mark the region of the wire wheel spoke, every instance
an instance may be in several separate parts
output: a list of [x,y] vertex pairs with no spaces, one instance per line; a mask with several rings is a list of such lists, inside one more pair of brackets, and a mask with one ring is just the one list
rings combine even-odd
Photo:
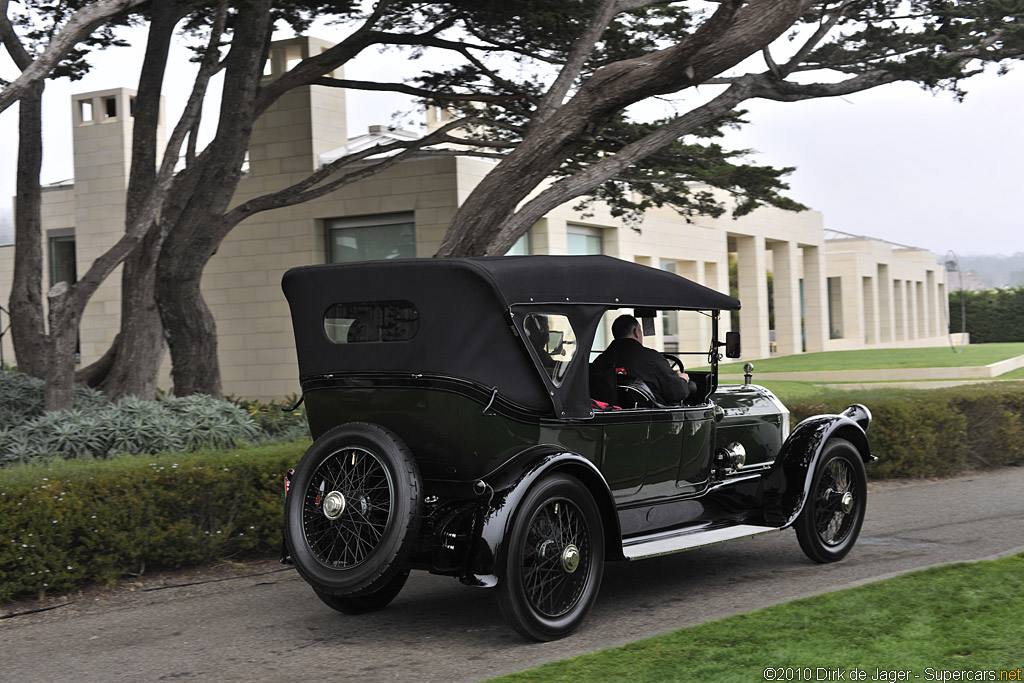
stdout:
[[[837,545],[843,542],[850,532],[856,517],[856,511],[859,504],[855,492],[851,491],[852,474],[849,463],[842,459],[837,458],[828,463],[819,482],[815,502],[815,527],[821,540],[827,545]],[[847,511],[844,502],[844,496],[853,495],[853,507]]]
[[[558,617],[570,611],[579,600],[586,585],[589,561],[589,536],[578,507],[568,499],[548,500],[535,514],[525,538],[523,552],[522,579],[525,592],[534,609],[548,617]],[[573,547],[579,554],[579,563],[570,570],[566,568],[565,556]]]
[[[358,447],[347,447],[330,454],[317,467],[304,494],[302,514],[303,527],[308,547],[318,562],[332,568],[347,569],[362,563],[373,553],[383,538],[391,518],[394,502],[394,488],[389,471],[381,459],[371,451]],[[333,496],[335,509],[329,510],[324,506],[328,496]]]

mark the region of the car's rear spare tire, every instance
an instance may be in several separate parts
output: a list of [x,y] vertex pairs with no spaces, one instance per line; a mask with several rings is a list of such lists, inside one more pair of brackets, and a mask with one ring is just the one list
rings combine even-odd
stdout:
[[410,451],[396,434],[378,425],[358,422],[341,425],[321,435],[307,451],[296,468],[286,505],[286,537],[292,559],[301,576],[321,595],[350,596],[379,594],[407,569],[405,563],[415,539],[420,519],[420,476]]

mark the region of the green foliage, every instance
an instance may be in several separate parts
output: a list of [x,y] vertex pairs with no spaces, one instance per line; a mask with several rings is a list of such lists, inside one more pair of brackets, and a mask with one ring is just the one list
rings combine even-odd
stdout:
[[852,403],[864,403],[872,411],[873,420],[868,432],[872,452],[880,459],[868,467],[868,476],[875,478],[951,476],[968,470],[1010,465],[1024,465],[1024,387],[1016,384],[1009,386],[980,384],[976,386],[962,386],[940,392],[916,390],[863,392],[859,391],[829,392],[821,403],[789,405],[793,424],[813,415],[839,412]]
[[299,399],[295,394],[280,401],[264,402],[239,398],[231,396],[226,399],[243,408],[256,424],[259,431],[258,442],[290,441],[308,438],[310,435],[304,405],[291,409],[299,403]]
[[205,452],[185,455],[127,456],[101,462],[56,461],[49,464],[26,465],[0,470],[0,602],[19,596],[69,591],[90,583],[108,581],[156,567],[172,568],[254,553],[270,553],[280,547],[283,506],[283,475],[299,458],[308,442],[270,447],[251,447],[243,451]]
[[[43,414],[43,396],[44,384],[43,380],[21,373],[0,368],[0,431],[19,425]],[[99,391],[86,387],[74,387],[74,406],[78,409],[89,410],[98,409],[109,404],[109,400]]]
[[[261,434],[257,426],[244,409],[235,404],[205,396],[173,397],[164,396],[156,401],[145,401],[130,396],[113,405],[100,393],[90,389],[76,389],[74,411],[42,413],[42,381],[18,373],[0,372],[0,457],[0,464],[22,463],[38,458],[84,459],[105,458],[121,453],[148,454],[169,451],[193,451],[203,448],[226,448],[243,441],[255,440]],[[292,436],[296,432],[288,432],[282,436]]]
[[967,318],[966,330],[969,334],[972,343],[1011,342],[1024,342],[1024,287],[1015,287],[980,291],[960,291],[950,292],[950,331],[959,332],[963,329],[963,312]]

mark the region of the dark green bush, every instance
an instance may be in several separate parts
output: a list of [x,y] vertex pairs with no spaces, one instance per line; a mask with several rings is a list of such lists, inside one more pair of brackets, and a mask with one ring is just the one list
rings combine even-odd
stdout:
[[1024,383],[1002,384],[985,383],[948,388],[937,391],[912,390],[898,391],[889,390],[837,392],[820,405],[790,405],[793,424],[814,414],[837,413],[851,403],[864,403],[871,411],[874,417],[868,433],[873,453],[880,459],[868,468],[868,475],[874,478],[950,476],[968,470],[999,466],[1024,464]]
[[100,462],[57,461],[48,465],[17,466],[0,471],[0,602],[22,595],[65,592],[87,584],[108,581],[156,567],[172,568],[253,553],[273,553],[280,547],[283,503],[283,475],[297,462],[307,444],[297,443],[236,451],[195,453],[186,455],[128,456]]
[[1024,342],[1024,286],[978,291],[951,291],[949,295],[950,331],[959,332],[964,328],[962,320],[962,311],[966,314],[966,330],[969,334],[971,343],[1004,342]]
[[298,396],[293,395],[280,401],[263,402],[258,400],[243,399],[232,396],[227,397],[228,400],[244,409],[257,426],[260,435],[254,440],[260,443],[280,441],[290,441],[307,438],[310,436],[304,405],[299,404]]

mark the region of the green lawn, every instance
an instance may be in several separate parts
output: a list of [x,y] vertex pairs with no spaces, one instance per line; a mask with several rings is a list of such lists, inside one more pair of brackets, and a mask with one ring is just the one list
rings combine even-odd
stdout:
[[[1019,629],[1024,607],[1024,554],[991,562],[952,565],[912,573],[885,581],[788,603],[692,627],[628,645],[549,664],[492,680],[557,682],[628,681],[632,683],[672,681],[761,681],[856,680],[857,672],[865,672],[863,680],[1019,680],[1024,662],[1024,642]],[[966,672],[994,671],[994,678],[970,676]],[[892,672],[910,671],[899,679]]]
[[[806,371],[811,372],[830,370],[851,370],[936,367],[981,366],[1024,355],[1024,343],[996,343],[964,346],[961,353],[955,353],[951,347],[939,347],[904,349],[881,349],[850,351],[841,351],[793,355],[754,361],[755,375],[759,373]],[[719,369],[722,374],[743,374],[743,362],[722,364]]]

